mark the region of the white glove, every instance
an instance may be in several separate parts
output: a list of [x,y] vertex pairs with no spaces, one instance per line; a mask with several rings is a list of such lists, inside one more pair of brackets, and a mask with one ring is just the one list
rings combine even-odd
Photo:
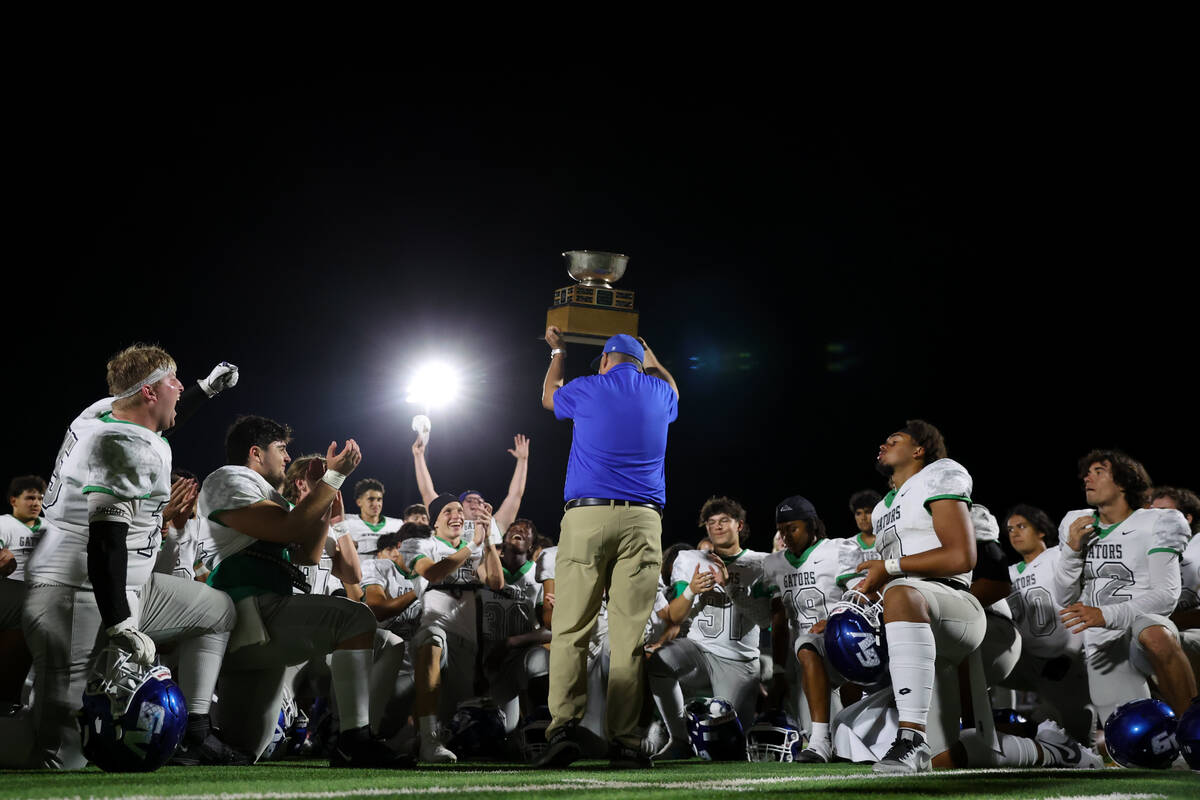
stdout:
[[426,415],[415,415],[412,421],[412,429],[419,434],[423,445],[427,445],[429,438],[431,427],[431,421]]
[[144,666],[150,666],[155,662],[156,648],[152,639],[146,634],[138,629],[132,618],[129,617],[108,628],[106,632],[111,642],[129,653],[134,661]]
[[207,377],[198,381],[199,385],[206,394],[210,398],[222,391],[233,387],[237,384],[239,376],[238,366],[222,361],[214,368]]

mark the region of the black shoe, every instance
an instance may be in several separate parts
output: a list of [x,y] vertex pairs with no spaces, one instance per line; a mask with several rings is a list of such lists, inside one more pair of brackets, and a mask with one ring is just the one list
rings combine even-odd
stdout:
[[178,747],[168,764],[183,766],[247,766],[253,763],[254,758],[226,744],[210,731],[201,741],[193,742],[189,745],[185,739]]
[[565,767],[579,759],[581,754],[581,749],[576,738],[577,722],[570,722],[555,731],[547,744],[546,750],[533,761],[531,767],[538,769]]
[[330,756],[330,767],[393,769],[415,768],[417,759],[412,753],[405,754],[394,751],[382,741],[371,737],[368,728],[365,726],[354,730],[342,732]]
[[651,757],[642,751],[641,747],[632,747],[615,741],[610,744],[610,769],[648,769],[654,767]]

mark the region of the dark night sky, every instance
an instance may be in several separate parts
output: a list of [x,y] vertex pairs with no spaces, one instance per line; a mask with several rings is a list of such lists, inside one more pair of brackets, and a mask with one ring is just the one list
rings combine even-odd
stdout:
[[[537,340],[553,290],[569,283],[559,252],[570,249],[616,250],[632,256],[622,287],[636,290],[643,334],[680,382],[681,415],[669,434],[667,540],[695,539],[698,505],[713,492],[741,498],[765,548],[774,503],[791,492],[810,496],[834,531],[852,528],[845,502],[852,490],[881,485],[872,465],[877,444],[908,417],[921,416],[942,427],[951,451],[976,477],[975,497],[997,512],[1020,500],[1041,504],[1055,517],[1081,503],[1074,461],[1092,446],[1119,446],[1141,459],[1160,483],[1200,484],[1188,447],[1195,441],[1195,258],[1182,249],[1185,206],[1177,201],[1183,147],[1174,123],[1130,86],[1094,102],[1054,77],[911,86],[896,78],[833,94],[784,77],[658,75],[633,79],[533,73],[349,73],[309,79],[276,73],[196,76],[146,71],[91,75],[20,96],[28,121],[12,190],[20,200],[14,232],[27,255],[9,263],[10,329],[7,404],[20,421],[3,454],[4,475],[48,471],[66,424],[102,393],[105,359],[133,340],[158,341],[174,354],[189,384],[222,359],[241,366],[241,384],[206,407],[173,441],[176,464],[202,474],[221,464],[223,430],[238,413],[263,413],[296,428],[295,455],[353,435],[365,451],[359,474],[384,479],[391,512],[415,498],[403,377],[424,358],[444,355],[459,366],[468,392],[456,407],[435,413],[430,461],[440,489],[481,488],[498,503],[508,482],[512,433],[530,435],[533,453],[524,513],[555,534],[570,433],[537,403],[548,350]],[[570,374],[581,374],[593,352],[574,347]]]

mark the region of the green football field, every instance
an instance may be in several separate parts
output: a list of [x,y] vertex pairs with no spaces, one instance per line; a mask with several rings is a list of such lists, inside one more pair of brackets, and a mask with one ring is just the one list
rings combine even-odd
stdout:
[[1184,771],[1148,771],[1113,768],[1094,771],[1041,770],[1037,769],[943,771],[917,777],[876,777],[867,766],[842,764],[801,766],[781,764],[709,763],[696,760],[668,763],[645,771],[614,771],[604,762],[582,762],[568,770],[537,771],[511,764],[472,764],[404,771],[330,769],[319,762],[288,762],[238,768],[168,767],[146,775],[110,775],[92,769],[75,773],[0,772],[0,798],[190,798],[217,797],[233,800],[358,797],[367,798],[446,796],[468,798],[557,797],[574,799],[647,800],[662,798],[706,798],[734,792],[741,797],[763,798],[843,796],[881,798],[975,798],[993,800],[1004,798],[1089,798],[1155,800],[1162,798],[1200,798],[1200,776]]

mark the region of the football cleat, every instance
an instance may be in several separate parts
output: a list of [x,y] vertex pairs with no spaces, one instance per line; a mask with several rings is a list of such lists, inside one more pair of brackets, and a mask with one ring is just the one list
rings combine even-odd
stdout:
[[723,697],[693,699],[685,706],[685,716],[690,743],[697,756],[710,761],[747,761],[746,741],[741,724],[732,705]]
[[829,661],[840,674],[854,683],[869,685],[884,681],[888,677],[886,640],[882,623],[882,606],[856,590],[848,590],[843,599],[831,607],[824,634],[825,649]]
[[1053,720],[1045,720],[1039,725],[1035,741],[1041,746],[1044,756],[1044,765],[1049,766],[1057,766],[1076,769],[1099,769],[1103,767],[1103,761],[1095,751],[1080,744],[1073,739]]
[[392,750],[381,741],[372,737],[367,726],[341,733],[330,757],[330,767],[389,769],[415,768],[416,760],[411,754],[402,754]]
[[1175,738],[1177,719],[1170,707],[1160,700],[1152,699],[1140,699],[1120,705],[1104,723],[1105,743],[1109,754],[1115,762],[1124,767],[1135,768],[1168,769],[1180,754]]
[[882,760],[873,765],[873,772],[880,774],[914,774],[932,771],[930,749],[922,733],[911,728],[900,728],[894,741]]
[[187,726],[186,701],[167,668],[162,666],[144,666],[133,661],[130,653],[110,644],[97,655],[83,693],[82,708],[78,713],[83,753],[91,762],[107,772],[146,772],[156,770],[170,759],[183,737]]
[[754,723],[746,732],[746,743],[747,759],[752,762],[796,762],[801,752],[801,735],[793,720],[782,711],[759,713]]

